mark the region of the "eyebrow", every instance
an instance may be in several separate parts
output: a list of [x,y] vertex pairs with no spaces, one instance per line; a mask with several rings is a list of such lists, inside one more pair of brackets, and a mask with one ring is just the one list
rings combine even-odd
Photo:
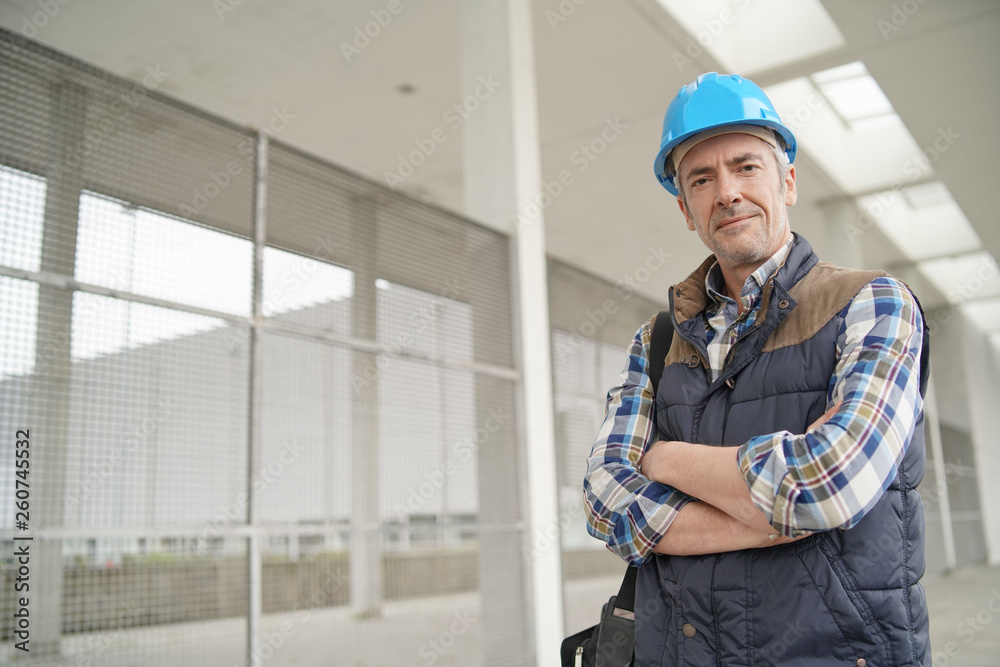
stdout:
[[[751,152],[747,152],[733,158],[726,162],[726,166],[736,166],[751,161],[763,161],[763,157],[759,154]],[[697,175],[701,175],[714,172],[716,170],[711,166],[703,166],[691,170],[686,178],[690,178]]]

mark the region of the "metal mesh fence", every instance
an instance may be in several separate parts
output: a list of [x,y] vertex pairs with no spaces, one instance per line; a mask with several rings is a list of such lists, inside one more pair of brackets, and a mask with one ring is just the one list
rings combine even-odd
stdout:
[[586,532],[582,484],[588,456],[605,413],[606,393],[616,384],[625,365],[627,348],[641,324],[664,307],[636,293],[635,283],[656,278],[649,267],[663,267],[661,262],[649,262],[644,258],[638,258],[635,270],[614,285],[561,262],[550,260],[548,268],[558,482],[567,632],[575,632],[598,622],[601,605],[618,590],[625,564]]
[[[358,665],[363,664],[514,665],[527,663],[530,644],[520,480],[524,463],[518,445],[507,237],[397,195],[294,149],[184,106],[154,92],[164,75],[150,68],[141,83],[128,82],[6,33],[0,35],[0,337],[0,430],[9,443],[0,448],[0,663],[19,660],[18,548],[30,547],[30,644],[32,665]],[[17,503],[27,494],[31,511],[19,519]]]

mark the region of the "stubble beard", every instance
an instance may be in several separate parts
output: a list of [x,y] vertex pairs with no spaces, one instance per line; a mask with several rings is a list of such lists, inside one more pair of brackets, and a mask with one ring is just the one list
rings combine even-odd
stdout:
[[[715,213],[709,223],[710,234],[706,240],[706,243],[718,259],[732,266],[744,266],[750,264],[761,264],[771,256],[770,248],[772,239],[769,233],[774,221],[768,222],[763,210],[755,206],[721,209]],[[757,215],[759,220],[754,221],[751,229],[742,229],[734,233],[723,231],[719,232],[714,228],[718,221],[746,215]]]

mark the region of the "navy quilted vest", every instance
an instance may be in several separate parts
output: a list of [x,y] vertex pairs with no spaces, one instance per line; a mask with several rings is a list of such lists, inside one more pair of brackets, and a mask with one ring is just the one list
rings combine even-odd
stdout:
[[[892,485],[865,518],[850,530],[830,530],[784,546],[692,557],[655,555],[639,569],[636,596],[635,667],[658,666],[859,665],[866,667],[931,664],[926,603],[920,579],[924,571],[924,516],[917,487],[924,472],[925,453],[922,416]],[[819,263],[809,244],[798,235],[787,260],[764,290],[758,324],[734,347],[734,353],[717,381],[711,383],[703,341],[695,327],[705,327],[700,316],[678,322],[678,285],[670,293],[677,332],[657,391],[656,422],[660,439],[737,447],[756,435],[786,430],[800,434],[823,413],[834,367],[839,312],[804,339],[790,344],[781,324],[792,314],[816,316],[808,310],[846,283],[852,295],[877,274],[850,271]],[[812,288],[797,291],[795,286],[809,275]],[[682,283],[689,292],[700,278]],[[927,341],[925,335],[923,364],[926,369]]]

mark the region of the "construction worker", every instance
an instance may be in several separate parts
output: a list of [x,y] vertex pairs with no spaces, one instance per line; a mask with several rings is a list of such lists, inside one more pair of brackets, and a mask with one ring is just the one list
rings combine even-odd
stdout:
[[589,531],[628,563],[637,566],[634,665],[929,665],[928,613],[920,581],[924,568],[924,519],[918,491],[925,463],[922,404],[928,367],[926,334],[919,304],[906,285],[880,271],[858,271],[821,262],[805,239],[789,229],[788,208],[796,204],[795,139],[759,86],[741,76],[707,73],[682,88],[668,108],[654,170],[659,182],[675,197],[686,224],[713,253],[688,278],[670,288],[669,311],[675,331],[654,397],[649,375],[650,320],[641,327],[632,342],[620,383],[608,392],[607,414],[588,461],[585,489]]

